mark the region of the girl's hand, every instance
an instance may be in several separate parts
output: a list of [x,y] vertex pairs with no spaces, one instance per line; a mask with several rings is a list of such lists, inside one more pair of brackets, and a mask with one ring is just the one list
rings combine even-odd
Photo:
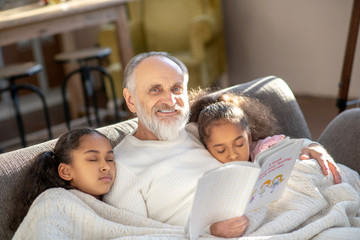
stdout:
[[340,172],[340,170],[330,155],[320,144],[312,143],[307,147],[302,149],[300,157],[300,160],[304,160],[313,159],[317,160],[325,176],[326,175],[327,176],[330,172],[331,171],[334,177],[334,180],[335,184],[341,183],[342,182]]
[[249,224],[249,220],[247,216],[243,215],[243,216],[233,218],[215,223],[210,226],[210,231],[212,235],[219,237],[230,238],[239,237],[243,235],[245,231]]

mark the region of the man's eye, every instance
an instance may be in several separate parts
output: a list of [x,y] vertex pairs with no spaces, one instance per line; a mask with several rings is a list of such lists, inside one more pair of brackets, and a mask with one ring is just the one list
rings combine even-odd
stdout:
[[156,93],[160,91],[156,88],[154,88],[150,89],[151,94],[152,93]]
[[97,159],[88,159],[88,161],[97,161]]
[[172,91],[175,93],[182,93],[183,91],[181,90],[184,90],[180,87],[175,87],[175,89],[174,87]]

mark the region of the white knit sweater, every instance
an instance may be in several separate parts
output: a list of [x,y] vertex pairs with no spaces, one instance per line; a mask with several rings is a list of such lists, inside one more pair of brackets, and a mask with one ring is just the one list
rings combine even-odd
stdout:
[[105,196],[104,201],[116,207],[126,209],[146,217],[165,223],[182,226],[184,225],[190,212],[198,178],[206,171],[222,164],[214,159],[197,138],[197,130],[196,126],[190,124],[181,132],[179,137],[173,141],[146,141],[140,140],[132,135],[126,136],[120,144],[115,148],[116,164],[116,180],[110,192]]

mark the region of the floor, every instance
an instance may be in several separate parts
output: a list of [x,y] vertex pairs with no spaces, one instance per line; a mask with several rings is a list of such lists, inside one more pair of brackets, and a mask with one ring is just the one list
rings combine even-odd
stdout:
[[316,141],[319,137],[323,131],[330,122],[338,113],[338,109],[336,106],[336,98],[324,98],[309,96],[295,96],[303,113],[306,121],[310,130],[311,136],[312,134],[312,139]]
[[[326,127],[329,122],[337,115],[338,110],[335,104],[336,100],[332,98],[322,98],[310,96],[296,96],[296,98],[308,124],[313,140],[317,140],[321,133]],[[26,139],[29,139],[29,146],[47,140],[47,133],[41,128],[45,123],[35,119],[43,119],[42,112],[37,112],[23,116],[26,123],[25,129],[26,128],[28,134]],[[0,121],[0,130],[3,134],[0,134],[0,149],[5,152],[20,148],[19,141],[17,137],[17,128],[14,120]],[[53,137],[58,137],[59,135],[67,130],[64,123],[63,110],[62,106],[55,106],[50,108],[50,112],[53,135]],[[73,126],[88,126],[85,117],[84,117],[71,124]],[[107,124],[108,122],[104,120],[103,124]]]

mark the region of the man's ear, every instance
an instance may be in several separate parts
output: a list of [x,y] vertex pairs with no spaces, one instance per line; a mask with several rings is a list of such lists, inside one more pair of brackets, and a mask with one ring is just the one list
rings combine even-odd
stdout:
[[60,163],[58,169],[58,173],[61,178],[67,181],[71,181],[73,179],[71,175],[71,173],[70,166],[66,164],[62,163]]
[[124,88],[123,91],[123,95],[127,105],[129,109],[132,113],[136,113],[136,103],[134,97],[134,95],[130,93],[129,89],[128,88]]

